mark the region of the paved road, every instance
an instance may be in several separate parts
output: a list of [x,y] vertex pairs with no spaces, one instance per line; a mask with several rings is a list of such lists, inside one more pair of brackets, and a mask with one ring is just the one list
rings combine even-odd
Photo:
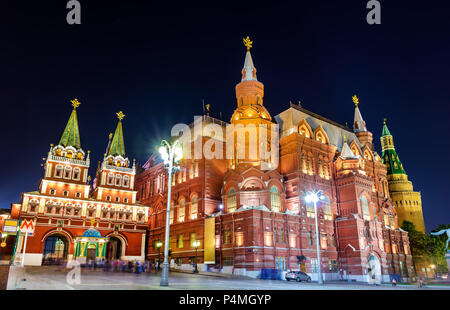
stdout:
[[[68,284],[66,279],[67,275],[67,270],[57,267],[25,267],[25,275],[26,281],[18,281],[17,289],[35,290],[33,289],[50,290],[140,290],[173,289],[178,290],[268,290],[316,290],[320,289],[335,290],[403,290],[418,289],[414,286],[398,286],[394,288],[389,285],[373,286],[363,284],[340,282],[327,283],[323,286],[320,286],[315,283],[303,283],[269,280],[263,280],[229,276],[216,276],[197,274],[190,274],[175,272],[171,272],[169,276],[169,287],[159,287],[160,274],[139,274],[116,272],[108,272],[88,270],[83,268],[81,270],[81,284]],[[422,289],[430,290],[433,289],[450,289],[450,287],[427,287]]]

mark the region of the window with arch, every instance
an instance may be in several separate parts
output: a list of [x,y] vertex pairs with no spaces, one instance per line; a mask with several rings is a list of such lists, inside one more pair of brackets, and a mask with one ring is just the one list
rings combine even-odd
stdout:
[[316,136],[316,140],[324,144],[328,143],[327,142],[327,141],[323,133],[319,131],[320,132],[317,132]]
[[233,212],[235,211],[237,206],[236,191],[234,188],[232,188],[228,191],[227,200],[227,211],[229,212]]
[[306,205],[307,217],[311,218],[315,218],[315,214],[314,203],[312,202],[306,202]]
[[311,137],[309,129],[305,124],[303,124],[299,126],[299,134],[302,134],[300,135],[307,137],[305,138],[309,138]]
[[70,179],[72,174],[72,167],[68,166],[66,166],[64,170],[64,178],[66,179]]
[[363,215],[363,219],[366,220],[370,220],[370,212],[369,210],[367,198],[366,199],[365,195],[361,195],[360,201]]
[[304,153],[302,153],[301,158],[302,169],[303,173],[307,174],[305,173],[307,173],[307,165],[306,158]]
[[195,195],[192,197],[191,204],[190,213],[190,217],[191,219],[195,219],[197,218],[198,208],[198,200],[197,195]]
[[394,217],[392,213],[393,212],[389,212],[389,226],[393,229],[395,229],[395,226]]
[[58,178],[61,178],[63,175],[63,166],[59,164],[57,166],[56,164],[54,176]]
[[178,216],[178,222],[184,222],[185,218],[185,198],[181,199],[179,203]]
[[169,218],[170,224],[173,224],[174,218],[174,207],[175,209],[174,203],[175,202],[171,201],[170,217]]
[[109,173],[108,175],[107,184],[110,185],[114,185],[114,175],[113,173]]
[[81,169],[77,167],[73,169],[73,174],[72,179],[75,180],[80,180],[81,170]]
[[129,176],[125,175],[123,178],[123,187],[129,187],[129,183],[130,179]]
[[271,205],[271,210],[273,211],[280,212],[280,197],[278,189],[276,186],[272,186],[270,189]]
[[330,222],[333,218],[331,208],[330,200],[328,196],[324,195],[324,199],[321,200],[323,213],[324,215],[324,219],[326,220],[330,220]]
[[121,186],[122,184],[122,176],[119,174],[117,174],[115,178],[115,185],[117,186]]

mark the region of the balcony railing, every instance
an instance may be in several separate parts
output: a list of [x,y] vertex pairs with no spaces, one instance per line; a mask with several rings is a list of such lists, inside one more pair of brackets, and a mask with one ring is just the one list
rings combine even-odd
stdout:
[[89,166],[89,160],[82,160],[65,157],[57,156],[53,155],[49,155],[48,158],[48,160],[52,160],[60,162],[65,162],[69,163],[74,164],[85,166]]

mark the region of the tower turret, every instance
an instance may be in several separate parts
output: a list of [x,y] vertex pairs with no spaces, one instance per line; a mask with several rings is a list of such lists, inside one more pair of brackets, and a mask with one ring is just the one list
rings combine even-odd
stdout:
[[386,124],[386,119],[384,119],[381,139],[382,153],[382,162],[386,165],[387,171],[387,177],[390,195],[395,206],[398,216],[398,220],[400,227],[405,219],[415,224],[417,230],[425,232],[425,228],[422,210],[421,193],[413,191],[413,184],[409,180],[397,153],[394,146],[393,138]]
[[366,123],[363,119],[360,111],[358,107],[359,103],[359,99],[355,94],[352,98],[353,102],[355,105],[355,111],[354,116],[353,129],[358,139],[363,147],[365,146],[369,147],[370,150],[373,151],[373,136],[371,132],[367,130]]

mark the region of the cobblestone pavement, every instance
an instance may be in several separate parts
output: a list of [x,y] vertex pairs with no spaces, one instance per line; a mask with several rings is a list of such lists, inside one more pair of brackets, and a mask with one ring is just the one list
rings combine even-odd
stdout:
[[[26,267],[24,273],[18,275],[15,285],[9,285],[9,289],[32,290],[126,290],[149,290],[164,289],[187,290],[324,290],[419,290],[415,285],[399,285],[395,287],[388,285],[373,286],[361,283],[352,283],[336,281],[327,282],[322,287],[315,283],[302,283],[283,281],[254,279],[224,275],[202,274],[193,274],[174,272],[169,273],[169,287],[159,287],[161,273],[144,273],[138,274],[123,272],[105,272],[101,270],[92,270],[81,268],[80,284],[69,284],[66,279],[69,270],[59,267]],[[430,286],[419,289],[422,290],[450,289],[450,286]]]

